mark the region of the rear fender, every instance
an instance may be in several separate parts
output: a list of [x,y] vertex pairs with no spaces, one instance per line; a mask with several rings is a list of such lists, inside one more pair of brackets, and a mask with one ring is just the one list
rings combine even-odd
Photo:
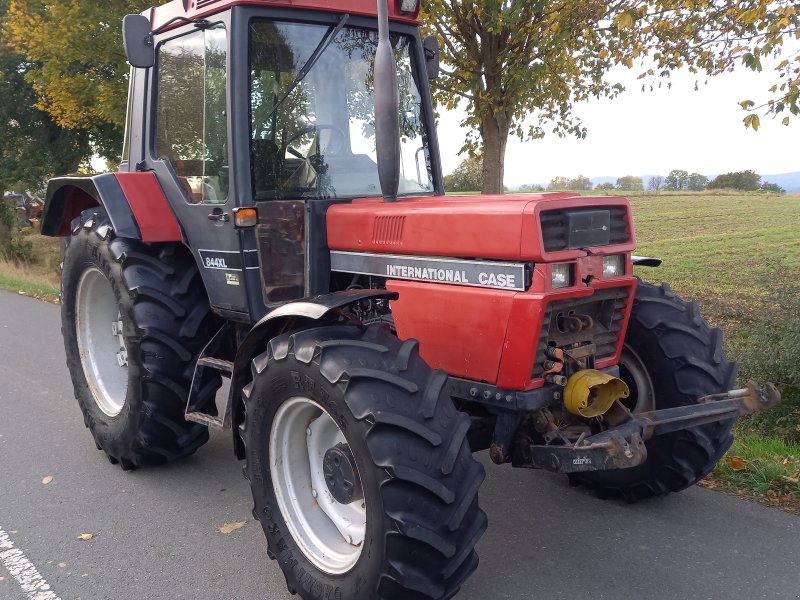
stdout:
[[42,216],[41,231],[44,236],[70,236],[71,222],[85,210],[94,207],[102,207],[107,213],[117,236],[151,242],[182,241],[180,228],[155,176],[152,172],[136,173],[108,173],[92,176],[68,176],[51,179],[48,186],[46,202]]
[[270,340],[286,332],[320,326],[337,321],[341,315],[339,310],[362,300],[369,299],[381,299],[396,300],[399,294],[382,290],[348,290],[309,298],[284,304],[273,310],[256,323],[238,347],[231,377],[228,405],[231,409],[234,450],[237,458],[244,459],[244,446],[238,427],[244,418],[241,390],[251,379],[251,364],[253,359],[265,350]]

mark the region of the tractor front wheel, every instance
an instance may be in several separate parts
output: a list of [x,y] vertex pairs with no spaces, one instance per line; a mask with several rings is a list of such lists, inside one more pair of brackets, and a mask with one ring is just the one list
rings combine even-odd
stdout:
[[331,325],[288,334],[271,340],[266,351],[252,361],[253,380],[243,390],[246,415],[241,427],[246,447],[246,470],[254,498],[254,515],[261,523],[268,542],[268,555],[279,563],[290,591],[305,599],[344,598],[351,600],[425,600],[451,598],[478,564],[474,546],[486,528],[486,514],[478,507],[478,489],[484,477],[483,467],[472,458],[466,436],[470,422],[466,415],[457,411],[444,390],[445,373],[431,370],[418,354],[416,341],[400,342],[384,324],[361,329],[350,325]]
[[[709,326],[700,314],[697,302],[686,302],[672,292],[667,283],[659,286],[639,282],[635,296],[620,365],[620,375],[632,391],[626,405],[635,413],[695,404],[700,397],[730,390],[735,382],[736,366],[725,358],[722,347],[722,331]],[[682,490],[694,484],[708,474],[731,445],[733,420],[729,419],[655,437],[646,442],[648,457],[642,465],[627,469],[571,475],[571,481],[591,486],[602,496],[620,496],[631,502]]]

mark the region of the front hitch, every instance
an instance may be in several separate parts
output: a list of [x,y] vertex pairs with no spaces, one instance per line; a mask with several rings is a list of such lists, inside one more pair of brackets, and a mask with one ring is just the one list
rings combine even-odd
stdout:
[[520,452],[515,456],[514,465],[542,469],[562,473],[572,473],[630,468],[642,464],[647,459],[647,451],[644,442],[652,437],[733,418],[774,407],[781,401],[780,394],[773,384],[769,383],[763,389],[750,380],[746,388],[700,397],[697,404],[640,413],[633,415],[619,402],[606,414],[606,422],[612,424],[611,428],[591,436],[582,436],[572,445],[546,445],[530,444],[517,448]]

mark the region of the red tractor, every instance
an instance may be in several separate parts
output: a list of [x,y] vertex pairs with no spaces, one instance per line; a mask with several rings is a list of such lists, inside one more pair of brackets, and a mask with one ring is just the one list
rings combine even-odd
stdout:
[[[695,304],[633,277],[633,265],[659,262],[630,255],[636,246],[629,203],[623,198],[560,194],[445,197],[429,85],[438,70],[437,40],[419,37],[419,0],[362,0],[177,0],[124,20],[125,47],[131,67],[128,115],[122,162],[117,173],[52,179],[41,227],[43,234],[68,237],[62,272],[63,334],[75,395],[98,448],[125,470],[159,464],[193,454],[208,438],[208,428],[230,429],[267,541],[269,555],[285,573],[289,591],[307,599],[450,599],[479,564],[474,547],[488,525],[477,499],[485,470],[472,454],[488,448],[492,462],[568,474],[572,481],[632,501],[684,489],[708,474],[730,445],[734,417],[778,402],[775,388],[734,390],[735,366],[723,356],[721,332],[706,325]],[[217,394],[223,377],[230,379],[229,394]]]

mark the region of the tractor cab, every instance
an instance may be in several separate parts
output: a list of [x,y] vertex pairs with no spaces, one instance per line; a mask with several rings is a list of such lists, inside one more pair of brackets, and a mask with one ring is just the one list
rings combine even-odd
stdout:
[[[141,50],[145,67],[132,69],[125,151],[120,172],[155,172],[188,246],[192,248],[208,289],[212,306],[227,317],[254,322],[278,303],[331,291],[325,252],[325,211],[331,204],[381,196],[375,121],[375,57],[379,41],[374,5],[364,1],[329,9],[278,2],[216,2],[186,9],[179,0],[127,20],[126,37],[129,53]],[[397,73],[400,140],[398,197],[431,195],[442,190],[428,80],[429,66],[416,21],[416,6],[409,12],[392,7],[389,39]]]

